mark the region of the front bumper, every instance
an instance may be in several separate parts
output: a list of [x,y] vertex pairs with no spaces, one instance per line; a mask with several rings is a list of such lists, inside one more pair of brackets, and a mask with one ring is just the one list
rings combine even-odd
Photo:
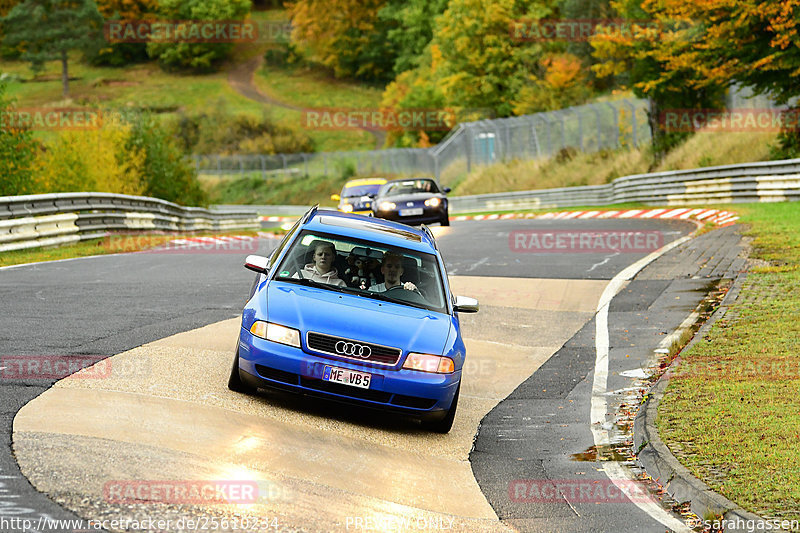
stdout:
[[[460,371],[450,374],[434,374],[398,368],[403,359],[395,366],[389,367],[359,364],[345,359],[315,355],[304,350],[272,342],[254,336],[242,327],[239,342],[239,366],[241,379],[251,387],[273,388],[391,411],[423,420],[434,421],[444,417],[451,404],[461,378]],[[369,373],[372,377],[369,390],[321,380],[323,370],[326,365]]]
[[448,216],[447,210],[439,207],[435,208],[424,208],[422,215],[410,216],[401,216],[398,211],[378,211],[374,213],[374,217],[382,218],[388,220],[399,222],[409,225],[418,225],[439,222],[444,218]]

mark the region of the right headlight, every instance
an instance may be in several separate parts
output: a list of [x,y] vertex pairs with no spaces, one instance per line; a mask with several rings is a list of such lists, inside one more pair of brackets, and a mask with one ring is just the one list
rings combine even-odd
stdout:
[[425,372],[445,374],[453,373],[455,369],[454,362],[451,358],[447,357],[428,354],[414,353],[409,353],[403,365],[404,369],[416,370]]
[[278,343],[300,348],[300,334],[299,330],[263,321],[255,321],[249,330],[253,335]]
[[379,210],[382,211],[388,211],[393,210],[396,208],[396,204],[392,202],[384,201],[379,204]]

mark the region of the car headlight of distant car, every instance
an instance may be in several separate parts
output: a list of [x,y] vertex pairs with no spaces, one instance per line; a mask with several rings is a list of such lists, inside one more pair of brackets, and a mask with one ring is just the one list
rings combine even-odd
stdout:
[[276,324],[263,321],[255,321],[249,330],[253,335],[278,343],[284,344],[295,347],[300,348],[300,331]]
[[395,209],[397,205],[393,202],[384,201],[379,204],[379,210],[382,211],[390,211]]
[[454,372],[455,368],[453,360],[447,357],[428,354],[414,353],[409,353],[403,365],[404,369],[416,370],[426,372],[445,374],[449,374]]
[[428,199],[424,202],[425,206],[432,207],[437,207],[441,204],[441,200],[437,197],[433,197]]
[[341,207],[341,211],[346,213],[350,213],[353,212],[353,205],[351,204],[343,204]]

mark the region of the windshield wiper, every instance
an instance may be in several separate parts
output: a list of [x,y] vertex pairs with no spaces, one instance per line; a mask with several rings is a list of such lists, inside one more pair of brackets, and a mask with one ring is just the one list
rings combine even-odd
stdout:
[[309,286],[325,288],[340,289],[332,285],[320,282],[315,281],[309,278],[300,278],[282,277],[278,277],[277,280]]

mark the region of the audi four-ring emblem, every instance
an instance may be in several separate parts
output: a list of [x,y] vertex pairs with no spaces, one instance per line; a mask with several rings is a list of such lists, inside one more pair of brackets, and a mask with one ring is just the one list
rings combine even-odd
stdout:
[[338,341],[335,345],[335,350],[337,354],[355,357],[366,358],[370,357],[371,353],[371,348],[368,346],[358,344],[350,342]]

